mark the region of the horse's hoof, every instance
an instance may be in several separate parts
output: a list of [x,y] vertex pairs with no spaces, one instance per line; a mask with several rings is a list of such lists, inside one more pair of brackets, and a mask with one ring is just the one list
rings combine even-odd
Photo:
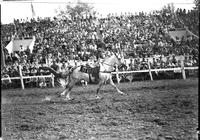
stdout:
[[64,99],[68,101],[72,100],[74,98],[70,98],[69,96],[66,96]]
[[101,96],[97,96],[96,95],[95,100],[102,100],[104,98]]
[[128,95],[126,93],[122,92],[119,93],[122,95]]
[[45,98],[41,100],[44,101],[50,101],[51,99],[51,97],[49,96],[45,96]]
[[69,101],[70,100],[72,99],[70,98],[64,98],[64,99]]
[[65,101],[70,101],[72,99],[64,98],[62,99]]
[[97,97],[94,99],[98,100],[102,98],[100,96],[95,96]]
[[66,95],[61,93],[60,96],[63,97]]

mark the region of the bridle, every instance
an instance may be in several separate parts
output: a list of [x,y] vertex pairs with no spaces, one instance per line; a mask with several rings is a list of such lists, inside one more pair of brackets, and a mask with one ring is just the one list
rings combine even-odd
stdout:
[[[117,64],[115,63],[112,65],[108,64],[104,62],[100,62],[103,64],[113,67]],[[119,62],[119,59],[115,52],[113,52],[115,56],[118,60]]]
[[100,62],[103,64],[113,67],[115,66],[115,64],[111,65],[104,62]]
[[[113,65],[109,64],[105,63],[106,62],[100,62],[103,64],[113,67],[116,65],[116,61]],[[114,71],[112,71],[100,71],[104,73],[110,73]],[[119,62],[119,59],[117,55],[116,54],[115,52],[114,54],[115,56],[118,60]],[[104,68],[105,68],[105,67],[104,66]]]

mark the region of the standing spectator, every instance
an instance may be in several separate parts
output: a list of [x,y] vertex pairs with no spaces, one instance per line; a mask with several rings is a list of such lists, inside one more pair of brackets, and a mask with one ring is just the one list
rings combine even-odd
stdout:
[[165,63],[165,67],[167,68],[171,68],[172,67],[172,63],[170,59],[170,56],[167,56],[167,59]]
[[173,55],[172,58],[171,63],[172,61],[172,67],[176,67],[177,65],[177,61],[175,57],[175,55]]
[[68,69],[65,61],[63,61],[61,67],[61,72],[66,72]]
[[51,68],[55,70],[55,71],[59,71],[59,66],[57,65],[55,60],[53,60],[53,65],[52,63]]
[[157,62],[155,58],[156,57],[153,57],[153,61],[154,62],[150,63],[151,67],[151,69],[156,69],[157,67]]
[[129,66],[128,70],[132,70],[130,71],[134,70],[134,63],[132,58],[131,57],[129,65],[127,66]]
[[145,59],[145,57],[143,57],[141,62],[140,69],[141,70],[143,70],[148,69],[148,65]]

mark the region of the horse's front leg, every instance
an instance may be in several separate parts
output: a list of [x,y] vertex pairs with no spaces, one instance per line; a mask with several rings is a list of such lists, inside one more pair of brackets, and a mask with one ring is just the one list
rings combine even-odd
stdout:
[[65,88],[63,92],[59,95],[64,96],[65,96],[65,94],[67,90],[67,88]]
[[66,92],[68,87],[68,90],[66,97],[67,100],[71,100],[70,95],[71,91],[74,86],[78,81],[79,80],[75,80],[75,79],[69,83],[66,87],[66,90],[63,92]]
[[125,95],[125,93],[119,90],[115,84],[114,83],[112,79],[112,77],[109,78],[109,82],[117,91],[117,92],[123,95]]
[[100,89],[104,83],[104,81],[100,81],[98,85],[97,91],[96,94],[96,99],[100,99],[99,93]]

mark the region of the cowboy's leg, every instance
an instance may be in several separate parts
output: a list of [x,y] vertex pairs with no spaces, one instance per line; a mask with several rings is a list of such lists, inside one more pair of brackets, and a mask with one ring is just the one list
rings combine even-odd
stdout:
[[124,93],[117,88],[117,87],[114,83],[112,79],[112,77],[110,77],[109,80],[110,84],[116,89],[118,93],[125,95],[125,93]]

